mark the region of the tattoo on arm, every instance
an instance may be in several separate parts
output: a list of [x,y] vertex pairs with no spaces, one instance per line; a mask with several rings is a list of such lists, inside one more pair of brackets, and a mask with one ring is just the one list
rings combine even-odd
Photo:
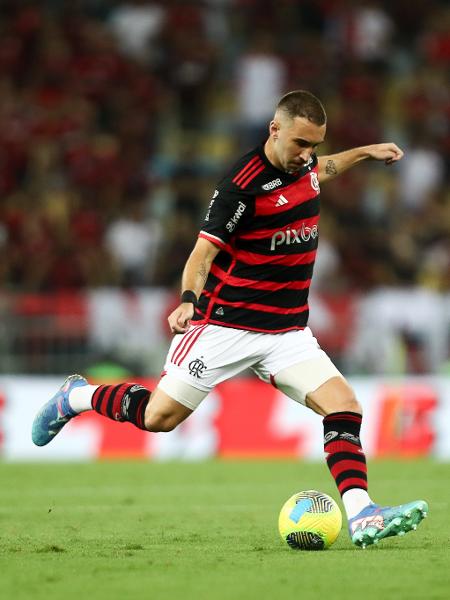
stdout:
[[330,159],[331,160],[328,160],[326,164],[325,171],[327,175],[337,175],[338,171],[337,170],[336,165],[334,161]]
[[208,271],[206,267],[205,263],[201,263],[199,269],[198,274],[201,278],[204,286],[204,283],[205,285],[208,275]]

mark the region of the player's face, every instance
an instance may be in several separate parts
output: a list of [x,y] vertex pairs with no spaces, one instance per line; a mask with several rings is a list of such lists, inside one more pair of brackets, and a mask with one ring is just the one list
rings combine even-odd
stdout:
[[290,173],[294,173],[300,170],[309,160],[311,155],[324,140],[326,131],[326,125],[319,126],[302,117],[291,118],[283,115],[280,119],[276,115],[274,120],[270,123],[270,132],[273,142],[274,159],[278,164],[274,165],[283,170]]

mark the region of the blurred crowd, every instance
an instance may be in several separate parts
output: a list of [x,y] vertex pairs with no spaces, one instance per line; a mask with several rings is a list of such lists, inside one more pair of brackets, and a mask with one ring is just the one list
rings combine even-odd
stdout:
[[109,286],[177,286],[183,266],[193,244],[217,179],[234,159],[264,139],[277,98],[290,89],[307,88],[323,100],[330,120],[324,154],[381,141],[394,141],[405,150],[405,158],[395,167],[365,163],[322,188],[323,217],[315,286],[318,291],[371,290],[380,286],[420,286],[439,291],[450,290],[450,5],[441,0],[354,0],[128,0],[1,0],[0,13],[0,283],[4,290],[41,292]]

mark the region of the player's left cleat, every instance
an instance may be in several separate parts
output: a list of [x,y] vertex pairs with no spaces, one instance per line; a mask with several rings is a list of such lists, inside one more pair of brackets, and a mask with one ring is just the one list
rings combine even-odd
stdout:
[[369,545],[376,544],[381,540],[387,537],[394,536],[401,536],[410,531],[415,530],[421,521],[427,516],[428,510],[428,506],[426,502],[422,500],[418,500],[402,505],[391,507],[384,507],[374,504],[370,504],[366,507],[357,515],[353,518],[349,520],[349,532],[353,543],[358,546],[364,548]]
[[58,391],[40,410],[33,421],[32,430],[32,441],[38,446],[43,446],[49,443],[59,432],[63,427],[71,418],[75,417],[78,413],[72,410],[69,404],[68,398],[69,394],[73,388],[86,385],[88,384],[87,380],[79,374],[68,376]]

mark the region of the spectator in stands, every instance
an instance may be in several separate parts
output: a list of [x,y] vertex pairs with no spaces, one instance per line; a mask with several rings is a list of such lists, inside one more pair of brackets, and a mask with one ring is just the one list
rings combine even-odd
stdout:
[[240,55],[236,63],[236,84],[238,135],[242,140],[242,144],[249,147],[262,141],[267,133],[267,124],[270,119],[272,108],[276,100],[282,93],[285,88],[287,81],[286,65],[277,52],[275,35],[268,32],[254,32],[245,51]]
[[166,16],[166,10],[162,2],[154,2],[146,0],[130,0],[127,2],[121,3],[116,6],[111,13],[108,20],[108,25],[118,39],[119,45],[124,54],[137,60],[151,64],[154,62],[156,49],[155,42],[163,26]]
[[148,219],[145,213],[145,203],[139,199],[130,199],[123,209],[122,215],[111,223],[107,229],[105,235],[106,245],[114,258],[119,268],[121,285],[134,287],[151,284],[154,280],[154,273],[159,255],[159,249],[161,242],[161,229],[158,223],[153,220]]
[[[436,257],[437,273],[431,268],[433,257],[445,256],[447,231],[445,226],[449,174],[448,9],[439,0],[387,3],[372,0],[364,2],[294,2],[283,0],[283,11],[277,0],[213,0],[203,3],[132,1],[115,3],[52,3],[51,13],[46,2],[4,2],[0,8],[3,28],[0,50],[0,189],[4,209],[0,216],[6,260],[2,278],[11,289],[56,289],[60,286],[113,285],[122,279],[149,284],[161,269],[155,264],[145,273],[111,257],[113,232],[125,215],[130,197],[148,199],[152,177],[161,176],[162,156],[172,183],[168,185],[174,215],[154,212],[156,230],[144,233],[142,248],[165,233],[166,249],[174,250],[176,220],[195,229],[200,208],[208,203],[211,189],[198,183],[214,170],[221,171],[237,135],[259,137],[267,116],[266,107],[288,86],[304,85],[325,95],[330,115],[329,139],[333,147],[358,144],[385,136],[382,123],[387,123],[387,132],[411,147],[400,171],[401,186],[396,188],[391,179],[368,173],[350,174],[331,190],[324,190],[324,201],[330,205],[331,256],[347,289],[367,289],[407,277],[412,285],[427,282],[433,286],[448,286],[444,259]],[[167,168],[179,161],[180,147],[189,136],[199,160],[194,178]],[[229,76],[235,72],[235,98],[222,97],[220,119],[214,118],[211,101],[220,84],[230,89]],[[358,258],[349,253],[348,239],[356,235],[362,244]],[[40,253],[39,269],[25,259],[38,249]],[[397,210],[401,206],[415,209],[403,220]],[[180,252],[187,252],[192,240],[186,240]],[[390,244],[393,229],[398,243]],[[222,150],[214,155],[210,149],[220,146]],[[134,275],[121,276],[121,268]],[[332,44],[339,39],[339,53]],[[412,140],[412,131],[421,138]]]

